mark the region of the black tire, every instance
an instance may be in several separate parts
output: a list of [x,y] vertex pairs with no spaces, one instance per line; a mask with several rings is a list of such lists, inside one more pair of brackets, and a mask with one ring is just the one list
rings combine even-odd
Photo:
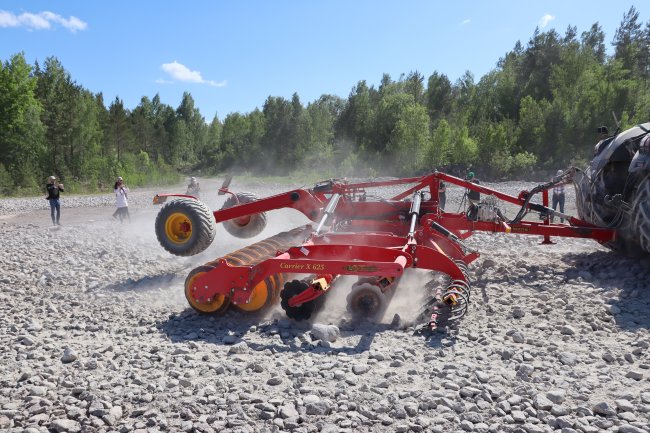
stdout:
[[360,318],[364,318],[377,321],[381,320],[388,306],[389,300],[389,296],[381,291],[377,285],[368,281],[360,281],[352,285],[351,290],[346,299],[347,303],[347,310],[354,316]]
[[632,210],[623,214],[619,222],[615,221],[615,209],[606,206],[601,200],[604,195],[611,192],[606,189],[604,183],[600,178],[592,179],[593,175],[591,169],[587,169],[586,174],[577,180],[576,187],[576,203],[579,218],[601,227],[616,227],[617,235],[614,240],[602,243],[606,248],[629,257],[637,258],[650,255],[650,214],[650,209],[648,203],[650,196],[650,179],[647,175],[637,186],[636,190],[628,199]]
[[614,251],[632,258],[640,258],[650,256],[650,177],[647,177],[640,182],[634,194],[631,199],[631,209],[628,215],[626,214],[622,224],[617,230],[617,236],[615,240],[610,242],[604,243],[604,245]]
[[208,207],[203,203],[197,200],[185,198],[180,198],[165,204],[156,217],[155,228],[157,238],[162,247],[172,254],[179,256],[191,256],[202,252],[211,244],[215,237],[216,227],[214,216]]
[[650,255],[650,175],[644,178],[639,184],[637,190],[633,203],[631,222],[633,235],[639,247],[639,255]]
[[308,284],[304,281],[295,280],[286,283],[280,295],[281,299],[281,306],[289,318],[297,321],[306,320],[310,318],[316,309],[317,306],[315,300],[306,302],[298,306],[292,307],[288,304],[289,300],[296,295],[297,295],[308,289]]
[[[253,237],[261,233],[267,225],[267,219],[266,214],[264,212],[251,215],[247,218],[227,220],[222,223],[226,231],[235,237],[245,239]],[[258,197],[252,193],[244,192],[242,193],[237,193],[236,196],[230,195],[222,207],[222,209],[230,208],[239,204],[243,204],[252,202],[258,200]]]

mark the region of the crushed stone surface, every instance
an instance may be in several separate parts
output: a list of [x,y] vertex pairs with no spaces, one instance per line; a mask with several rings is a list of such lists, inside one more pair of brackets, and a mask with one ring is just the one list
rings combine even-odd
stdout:
[[[112,220],[113,195],[62,196],[62,227],[51,227],[48,203],[42,198],[0,199],[0,229],[2,233],[0,288],[0,431],[19,432],[502,432],[650,432],[650,263],[619,256],[591,240],[554,238],[555,245],[540,245],[540,237],[479,233],[466,241],[482,255],[469,269],[473,286],[470,308],[465,318],[428,336],[416,334],[407,319],[418,310],[424,284],[431,276],[416,273],[404,278],[381,323],[351,320],[344,300],[352,282],[344,279],[328,293],[324,309],[308,322],[287,320],[279,306],[259,315],[244,315],[231,311],[220,317],[196,314],[187,304],[183,291],[185,277],[195,267],[263,238],[307,222],[302,215],[290,209],[268,213],[269,227],[258,237],[247,240],[233,238],[219,225],[214,243],[197,257],[181,258],[166,253],[155,238],[154,221],[159,208],[151,204],[154,190],[148,189],[130,193],[131,225]],[[264,197],[298,187],[234,181],[230,188]],[[203,198],[212,210],[220,207],[226,196],[217,196],[218,180],[201,180]],[[510,182],[487,185],[513,195],[535,184]],[[449,187],[447,211],[455,212],[462,202],[462,189]],[[570,190],[567,212],[576,215]],[[182,185],[160,192],[184,192]]]

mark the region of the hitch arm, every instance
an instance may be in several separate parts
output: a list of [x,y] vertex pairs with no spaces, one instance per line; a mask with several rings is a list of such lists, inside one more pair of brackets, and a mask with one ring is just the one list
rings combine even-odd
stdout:
[[313,221],[318,217],[323,206],[323,202],[308,191],[303,189],[299,189],[261,199],[251,202],[238,205],[225,209],[218,210],[213,212],[214,218],[217,223],[258,213],[284,208],[292,208],[298,210],[308,218]]

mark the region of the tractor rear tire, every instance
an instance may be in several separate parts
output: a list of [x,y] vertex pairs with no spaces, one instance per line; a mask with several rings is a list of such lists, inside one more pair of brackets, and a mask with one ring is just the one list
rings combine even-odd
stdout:
[[640,250],[639,255],[641,256],[650,254],[650,174],[639,183],[633,203],[631,220],[632,232]]
[[650,256],[650,176],[646,176],[638,185],[636,191],[631,199],[631,210],[624,217],[623,222],[617,231],[617,236],[615,240],[603,244],[612,250],[633,258],[640,258]]
[[[226,231],[235,237],[244,239],[251,238],[261,233],[267,225],[267,219],[266,214],[262,212],[222,222]],[[259,199],[255,194],[247,192],[237,193],[236,196],[230,195],[221,208],[226,209],[241,204],[250,203]]]
[[214,239],[216,232],[216,227],[214,216],[208,207],[200,201],[187,198],[179,198],[165,204],[156,217],[155,228],[157,238],[162,247],[172,254],[179,256],[191,256],[206,250]]

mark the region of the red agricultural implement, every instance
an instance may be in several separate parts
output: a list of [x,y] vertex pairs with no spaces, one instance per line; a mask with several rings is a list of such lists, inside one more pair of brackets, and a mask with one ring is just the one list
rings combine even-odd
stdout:
[[[218,193],[230,195],[221,209],[212,213],[202,202],[192,197],[167,194],[156,195],[154,203],[165,203],[156,218],[156,232],[161,245],[172,254],[187,256],[204,251],[215,238],[215,223],[222,223],[229,233],[242,239],[258,235],[266,225],[266,211],[292,207],[314,223],[270,237],[198,267],[189,273],[185,283],[185,295],[191,306],[202,313],[222,313],[231,305],[245,312],[258,311],[279,301],[289,318],[308,319],[330,290],[348,290],[348,309],[354,314],[373,317],[381,316],[405,272],[415,269],[434,271],[446,276],[436,290],[429,294],[420,315],[424,323],[433,329],[439,321],[459,318],[464,315],[469,305],[471,289],[468,266],[480,256],[463,241],[477,231],[541,236],[547,244],[552,236],[592,239],[605,244],[613,242],[617,235],[615,230],[596,226],[583,220],[553,211],[548,206],[548,190],[557,185],[571,182],[574,171],[569,169],[564,175],[528,191],[523,191],[516,197],[440,172],[417,177],[380,181],[353,183],[343,180],[327,180],[307,189],[296,189],[259,200],[251,193],[232,193],[227,180]],[[481,200],[468,200],[466,211],[457,213],[446,212],[439,207],[439,182],[461,187],[480,195]],[[518,213],[511,221],[505,218],[497,202],[505,202],[516,206]],[[351,280],[338,277],[346,275],[359,278],[350,287],[337,287],[337,283]],[[552,217],[565,219],[569,223],[553,224]],[[532,201],[537,194],[541,195],[541,203]],[[534,220],[526,217],[536,213]]]

